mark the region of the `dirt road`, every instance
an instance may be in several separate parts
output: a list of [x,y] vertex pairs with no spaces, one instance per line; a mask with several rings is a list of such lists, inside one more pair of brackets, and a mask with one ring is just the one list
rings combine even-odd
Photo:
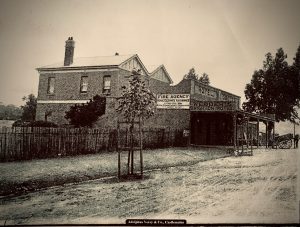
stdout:
[[147,172],[145,180],[134,182],[123,182],[119,183],[114,179],[106,179],[52,188],[17,197],[2,199],[0,207],[0,224],[5,224],[78,223],[125,223],[126,218],[177,218],[186,219],[188,223],[221,223],[225,222],[236,223],[299,223],[299,185],[297,188],[297,165],[299,165],[298,157],[299,151],[292,150],[256,150],[254,156],[232,157],[203,162],[188,166],[174,167]]

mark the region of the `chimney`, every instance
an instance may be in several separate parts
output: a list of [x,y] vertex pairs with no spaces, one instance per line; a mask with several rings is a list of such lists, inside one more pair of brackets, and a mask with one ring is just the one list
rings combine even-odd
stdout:
[[72,64],[73,62],[74,50],[75,44],[75,40],[74,42],[73,37],[69,37],[67,41],[66,40],[65,51],[64,66],[68,66]]

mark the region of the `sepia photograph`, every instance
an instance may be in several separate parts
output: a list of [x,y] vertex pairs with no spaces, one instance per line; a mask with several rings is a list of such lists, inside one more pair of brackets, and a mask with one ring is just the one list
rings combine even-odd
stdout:
[[50,226],[83,225],[153,226],[204,225],[300,225],[300,149],[298,145],[300,128],[300,0],[63,0],[0,0],[0,226],[22,225]]

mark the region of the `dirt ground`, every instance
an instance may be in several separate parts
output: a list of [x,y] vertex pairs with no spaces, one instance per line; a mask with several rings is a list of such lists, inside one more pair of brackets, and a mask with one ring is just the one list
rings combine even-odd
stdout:
[[[101,153],[88,155],[71,156],[58,158],[40,159],[24,161],[7,162],[0,164],[0,198],[10,195],[18,195],[34,191],[38,189],[61,185],[68,183],[80,182],[105,177],[117,175],[117,158],[118,156],[116,152]],[[184,147],[182,148],[171,148],[148,150],[143,150],[144,170],[150,170],[174,166],[189,165],[208,160],[230,156],[230,154],[226,151],[214,148],[191,148]],[[122,172],[126,172],[127,152],[122,152]],[[135,152],[135,170],[139,170],[139,154]]]
[[230,157],[201,162],[184,166],[171,167],[148,171],[144,180],[132,182],[118,182],[113,178],[108,178],[81,183],[54,187],[16,197],[2,198],[0,206],[0,224],[45,224],[68,223],[75,224],[98,223],[117,223],[124,224],[127,218],[167,218],[186,219],[188,224],[197,223],[299,223],[299,184],[297,180],[299,162],[298,158],[299,150],[292,149],[288,150],[281,150],[255,150],[254,156]]

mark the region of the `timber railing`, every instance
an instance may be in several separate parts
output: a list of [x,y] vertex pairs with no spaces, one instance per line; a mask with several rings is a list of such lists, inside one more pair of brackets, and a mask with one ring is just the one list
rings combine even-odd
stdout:
[[[10,128],[4,127],[0,129],[0,162],[19,160],[25,160],[43,158],[80,155],[114,151],[117,143],[116,138],[116,129],[79,128],[48,128],[26,127],[18,127]],[[182,130],[166,129],[147,129],[143,129],[143,148],[161,148],[177,146],[186,146],[185,139],[182,134]],[[119,143],[126,146],[129,141],[129,130],[125,128],[120,130]],[[138,133],[136,130],[134,133]]]
[[238,139],[237,141],[237,145],[235,153],[236,157],[238,155],[253,155],[253,141],[255,140],[251,139]]

